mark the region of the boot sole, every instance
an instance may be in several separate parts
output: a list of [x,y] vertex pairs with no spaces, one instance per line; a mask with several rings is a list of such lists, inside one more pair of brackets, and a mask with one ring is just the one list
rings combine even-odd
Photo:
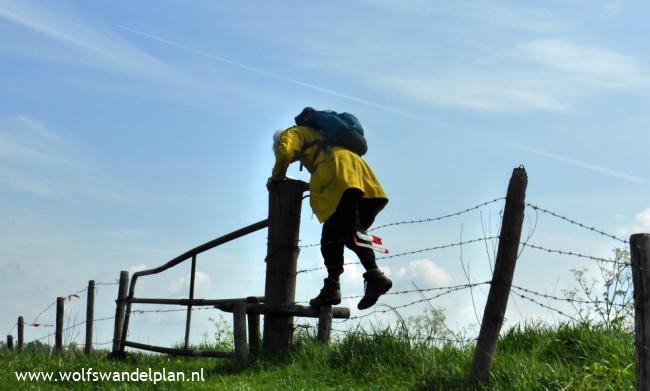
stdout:
[[334,299],[336,300],[331,300],[321,301],[313,303],[311,300],[309,304],[311,307],[315,307],[328,306],[337,305],[341,303],[341,300],[339,299]]

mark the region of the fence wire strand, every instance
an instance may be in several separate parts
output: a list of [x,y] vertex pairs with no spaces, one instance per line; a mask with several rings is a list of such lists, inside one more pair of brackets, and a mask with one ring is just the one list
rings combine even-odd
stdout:
[[405,220],[386,224],[378,226],[369,230],[368,232],[379,230],[383,228],[394,226],[404,225],[411,224],[416,224],[430,222],[440,221],[449,218],[459,216],[472,211],[491,204],[505,199],[505,197],[500,197],[474,206],[461,211],[437,217],[420,219],[409,220]]
[[588,226],[582,223],[578,222],[573,219],[567,217],[551,211],[540,207],[531,203],[526,202],[525,205],[535,210],[539,211],[557,218],[567,222],[571,224],[593,232],[617,241],[625,244],[629,244],[629,241],[620,238],[612,234],[605,232],[594,227]]
[[557,313],[574,321],[577,323],[580,321],[578,319],[572,316],[567,314],[561,310],[552,307],[548,305],[546,305],[534,299],[515,290],[516,291],[511,291],[511,293],[521,298],[529,301],[542,307]]
[[[371,312],[344,319],[340,324],[394,311],[402,319],[397,310],[423,303],[428,303],[445,295],[483,285],[493,285],[492,281],[483,281],[451,286],[404,290],[385,293],[386,296],[396,296],[419,293],[419,299],[395,306],[384,305],[387,309],[374,308]],[[599,300],[588,300],[572,297],[563,297],[511,284],[511,294],[576,322],[580,320],[561,309],[552,307],[551,302],[577,303],[586,305],[597,306],[604,303]],[[397,221],[372,228],[367,232],[372,232],[389,227],[440,221],[465,214],[506,199],[506,197],[499,197],[457,212],[430,218]],[[466,245],[479,242],[487,242],[499,239],[499,236],[486,236],[484,233],[483,237],[439,245],[377,257],[378,260],[385,260]],[[520,256],[526,247],[551,254],[573,257],[626,266],[630,266],[628,262],[620,262],[616,260],[584,254],[573,251],[547,248],[541,245],[531,244],[527,239],[521,242]],[[554,217],[570,224],[619,242],[629,245],[629,242],[614,235],[531,203],[525,202],[526,206],[533,209],[536,214],[540,212]],[[477,338],[470,339],[446,338],[416,335],[411,339],[425,342],[436,341],[458,343],[473,343]],[[184,312],[189,310],[184,305],[182,308],[168,309],[157,308],[148,310],[134,309],[130,311],[132,315]],[[57,304],[55,300],[37,314],[31,323],[24,322],[25,326],[47,328],[55,326],[51,324],[38,323],[39,319]],[[360,329],[357,323],[357,330],[342,330],[332,329],[333,332],[348,334],[359,334],[373,336]],[[88,286],[62,297],[69,301],[88,291]],[[118,286],[119,280],[95,282],[95,290],[102,286]],[[298,246],[298,241],[280,245],[298,247],[298,251],[303,248],[323,245],[320,243]],[[324,266],[299,270],[295,274],[306,273],[326,269]],[[85,325],[87,321],[82,321],[63,328],[63,332]],[[212,310],[214,306],[193,306],[191,311]],[[55,332],[32,340],[31,343],[55,336]],[[114,316],[92,319],[96,322],[115,320]],[[342,299],[358,299],[364,295],[343,296]],[[315,329],[310,325],[298,325],[294,328]],[[17,328],[15,323],[7,334],[8,336]],[[93,344],[99,346],[110,344],[114,341]],[[348,262],[343,265],[357,265],[361,262]],[[612,306],[624,307],[625,304],[611,303]],[[424,293],[438,292],[429,297],[425,297]],[[330,242],[339,242],[347,239],[338,239]]]
[[[511,286],[512,289],[530,294],[543,298],[557,301],[561,301],[571,303],[575,303],[591,305],[595,305],[604,304],[604,301],[596,300],[587,300],[564,297],[564,298],[532,290],[514,285]],[[611,302],[609,305],[619,307],[625,307],[625,304]]]
[[466,284],[453,287],[435,295],[430,297],[427,297],[404,304],[398,306],[390,307],[389,309],[381,310],[376,309],[369,313],[348,318],[348,320],[352,320],[361,319],[377,314],[381,314],[394,311],[398,309],[405,308],[417,304],[430,301],[446,295],[450,294],[454,292],[472,287],[486,284],[486,282],[482,282],[480,283]]
[[578,257],[595,261],[615,264],[629,266],[629,263],[619,262],[615,260],[583,254],[570,251],[551,249],[536,245],[528,243],[520,243],[524,247],[529,247],[538,250],[553,254]]
[[[459,216],[480,208],[505,199],[505,197],[500,197],[474,206],[461,211],[437,217],[421,219],[411,220],[405,220],[386,224],[375,227],[368,230],[368,232],[373,232],[387,227],[423,223],[429,222],[440,221],[449,218]],[[319,243],[321,242],[304,245],[297,246],[300,248],[307,248],[320,246],[324,243]],[[339,239],[328,241],[323,244],[335,243],[347,240],[348,238]]]
[[[468,240],[467,241],[453,242],[448,244],[435,246],[416,250],[399,253],[391,255],[385,256],[376,257],[378,260],[395,258],[422,253],[425,252],[445,249],[455,247],[461,246],[478,242],[494,240],[500,238],[497,236],[491,236],[489,237],[484,237]],[[296,274],[306,273],[320,270],[324,270],[327,268],[325,266],[298,270]],[[351,265],[362,264],[359,262],[349,262],[344,264],[344,266]]]

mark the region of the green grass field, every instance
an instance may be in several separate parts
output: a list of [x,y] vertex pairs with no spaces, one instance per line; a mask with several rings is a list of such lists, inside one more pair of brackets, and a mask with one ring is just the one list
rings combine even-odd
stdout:
[[[142,389],[173,390],[181,389],[240,390],[456,390],[473,389],[465,378],[473,355],[473,345],[462,346],[450,345],[436,347],[413,344],[396,333],[386,330],[367,335],[353,333],[326,346],[318,344],[313,337],[305,334],[296,337],[296,350],[282,359],[257,359],[245,368],[239,368],[232,361],[219,359],[181,358],[160,355],[134,354],[123,361],[106,360],[107,352],[96,352],[92,357],[85,357],[82,353],[70,351],[61,356],[51,355],[46,351],[29,351],[19,354],[4,351],[0,355],[0,390],[25,389],[107,389],[125,390]],[[634,348],[634,335],[624,330],[606,330],[599,327],[566,325],[552,328],[540,326],[510,329],[499,342],[491,384],[481,389],[497,390],[633,390],[635,385]],[[138,368],[142,371],[181,371],[188,374],[192,371],[203,371],[205,381],[185,382],[94,382],[73,382],[17,381],[14,371],[81,371],[82,368],[100,371],[133,371]]]

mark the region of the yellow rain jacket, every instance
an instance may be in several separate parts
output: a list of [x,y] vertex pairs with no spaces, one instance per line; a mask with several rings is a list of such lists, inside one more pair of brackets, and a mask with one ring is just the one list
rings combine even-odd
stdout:
[[321,134],[311,128],[303,126],[296,126],[287,129],[281,134],[276,151],[276,161],[272,173],[272,180],[279,180],[285,177],[288,166],[292,163],[299,160],[311,174],[310,187],[310,201],[312,209],[321,223],[328,219],[335,211],[343,194],[347,189],[354,188],[361,190],[364,198],[382,198],[388,200],[387,196],[373,172],[364,160],[356,154],[344,148],[334,146],[328,150],[324,150],[315,145],[303,150],[303,145],[324,138]]

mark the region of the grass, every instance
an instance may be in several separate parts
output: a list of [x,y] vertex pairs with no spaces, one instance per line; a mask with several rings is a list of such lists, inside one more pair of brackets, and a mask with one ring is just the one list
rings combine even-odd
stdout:
[[[88,358],[79,352],[72,351],[59,356],[40,351],[28,351],[22,354],[0,352],[0,389],[113,389],[124,390],[145,389],[168,390],[187,389],[234,390],[465,390],[469,389],[502,390],[617,390],[634,389],[634,335],[624,330],[606,330],[600,327],[585,325],[562,325],[554,328],[536,325],[514,328],[505,333],[499,343],[490,385],[474,389],[465,379],[473,354],[473,346],[448,345],[435,347],[419,344],[412,344],[405,338],[390,330],[377,330],[370,335],[352,333],[328,346],[319,345],[310,334],[297,336],[295,351],[281,358],[255,360],[245,368],[239,368],[230,360],[169,357],[161,355],[134,354],[124,361],[106,360],[106,352],[98,352]],[[17,382],[14,371],[80,371],[82,367],[96,371],[134,371],[135,368],[187,372],[204,370],[205,381],[180,383],[122,382],[87,383],[63,382]]]

